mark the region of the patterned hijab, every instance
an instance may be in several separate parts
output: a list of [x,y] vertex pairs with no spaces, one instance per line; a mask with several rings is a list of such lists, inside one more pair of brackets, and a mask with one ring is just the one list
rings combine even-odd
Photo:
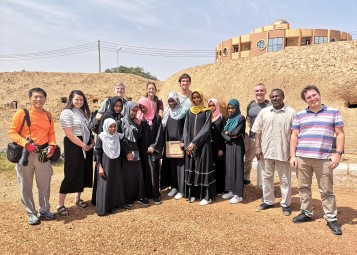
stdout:
[[214,123],[221,115],[219,104],[217,99],[213,98],[212,98],[208,100],[208,105],[211,101],[212,102],[215,104],[215,108],[216,108],[215,112],[212,112],[212,123]]
[[143,98],[139,100],[138,104],[141,105],[145,106],[148,109],[146,113],[145,114],[140,110],[140,106],[136,117],[141,121],[143,117],[147,120],[150,126],[152,125],[152,121],[155,117],[155,110],[154,110],[152,102],[147,98]]
[[180,103],[179,96],[177,92],[170,92],[167,99],[172,99],[176,101],[176,107],[173,109],[171,109],[169,105],[165,109],[162,121],[162,125],[165,127],[169,116],[173,119],[177,120],[181,119],[185,116],[188,109],[184,108]]
[[228,104],[229,105],[233,106],[236,110],[235,114],[233,115],[229,115],[228,119],[224,128],[224,131],[230,131],[237,127],[239,122],[239,120],[241,116],[240,105],[239,101],[235,99],[231,99]]
[[99,137],[102,141],[102,145],[104,153],[111,159],[114,159],[119,157],[120,153],[120,146],[119,135],[117,132],[117,125],[114,134],[109,134],[109,129],[110,125],[115,124],[117,124],[115,120],[111,118],[108,118],[104,120],[103,126],[103,130],[99,135]]
[[[193,105],[190,109],[190,111],[194,114],[198,114],[198,113],[206,111],[211,110],[210,108],[206,108],[203,103],[203,93],[201,91],[197,90],[193,90],[190,96],[190,99]],[[193,95],[194,93],[198,93],[201,97],[202,101],[201,100],[201,104],[197,105],[196,106],[193,100]]]
[[133,122],[130,117],[130,112],[134,107],[138,107],[138,104],[132,101],[127,101],[126,104],[127,113],[122,119],[122,129],[124,133],[124,137],[128,140],[132,142],[136,142],[135,135],[134,137],[133,131],[138,131],[136,123]]

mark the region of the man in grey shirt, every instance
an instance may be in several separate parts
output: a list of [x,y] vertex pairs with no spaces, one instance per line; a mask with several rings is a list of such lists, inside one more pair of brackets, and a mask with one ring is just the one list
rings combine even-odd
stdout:
[[[264,84],[260,83],[254,87],[254,91],[256,99],[250,102],[247,107],[247,120],[249,123],[250,130],[249,135],[245,140],[247,143],[246,147],[247,149],[245,153],[244,170],[244,184],[247,185],[251,183],[250,179],[250,175],[252,167],[252,163],[255,156],[255,135],[253,131],[252,133],[252,128],[255,120],[260,111],[270,104],[269,100],[265,99],[266,92],[266,88]],[[262,186],[262,162],[258,161],[257,168],[257,186],[260,187]]]
[[[123,102],[123,106],[122,115],[125,116],[126,114],[126,110],[125,106],[126,100],[124,99],[125,91],[126,87],[124,83],[120,82],[118,82],[114,84],[114,91],[115,95],[121,98]],[[96,119],[99,120],[104,112],[108,109],[110,102],[110,98],[106,98],[102,103],[100,107],[96,116]]]
[[181,88],[181,92],[178,92],[180,102],[181,106],[188,110],[192,107],[192,102],[191,104],[190,96],[192,92],[189,88],[191,84],[191,78],[188,74],[184,73],[179,78],[179,84]]

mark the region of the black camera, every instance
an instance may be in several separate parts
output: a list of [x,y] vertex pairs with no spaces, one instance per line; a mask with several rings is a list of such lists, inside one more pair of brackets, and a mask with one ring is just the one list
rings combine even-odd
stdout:
[[[25,147],[24,147],[21,154],[21,158],[20,158],[18,163],[21,165],[26,166],[28,165],[28,159],[29,153],[26,149]],[[26,138],[26,140],[27,140],[31,143],[33,143],[33,140],[32,139]]]
[[27,148],[23,148],[21,155],[21,159],[20,157],[18,164],[25,166],[29,165],[28,164],[28,160],[29,152],[25,149]]

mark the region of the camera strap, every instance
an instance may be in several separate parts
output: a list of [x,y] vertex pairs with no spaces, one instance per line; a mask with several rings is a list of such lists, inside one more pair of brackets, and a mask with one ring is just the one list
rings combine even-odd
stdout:
[[21,132],[25,123],[26,120],[26,123],[29,129],[30,137],[31,137],[30,127],[31,125],[29,113],[28,109],[26,109],[24,108],[23,110],[25,114],[22,124],[18,133],[21,135]]

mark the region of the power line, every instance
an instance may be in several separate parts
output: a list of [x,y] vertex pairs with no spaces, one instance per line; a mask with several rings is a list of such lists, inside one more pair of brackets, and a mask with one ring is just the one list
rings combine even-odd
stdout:
[[[119,47],[121,48],[121,54],[127,54],[158,57],[181,58],[214,58],[216,55],[216,49],[208,50],[204,49],[190,50],[185,49],[157,48],[140,46],[106,42],[101,42],[101,49],[105,51],[116,52]],[[65,48],[40,52],[18,54],[14,54],[0,55],[0,61],[14,61],[27,60],[42,59],[59,57],[97,51],[98,50],[98,46],[97,42],[92,42],[88,43]],[[353,37],[357,37],[357,31],[352,31],[348,33]],[[336,36],[337,41],[342,37]]]
[[[112,51],[116,52],[119,46],[122,48],[121,53],[125,53],[129,54],[140,55],[154,56],[163,57],[185,57],[189,58],[194,57],[214,57],[214,50],[188,50],[168,49],[150,48],[146,47],[129,45],[114,43],[105,42],[101,42],[101,49],[107,51]],[[59,57],[69,55],[79,54],[84,52],[97,51],[97,42],[92,42],[84,44],[55,50],[39,52],[32,53],[0,55],[0,61],[11,61],[28,60],[50,58]]]
[[76,54],[84,52],[91,51],[96,49],[96,43],[90,43],[86,44],[70,47],[56,50],[40,52],[30,53],[20,54],[16,54],[0,55],[0,60],[22,59],[31,58],[29,59],[38,58],[45,58],[62,56],[67,55]]

